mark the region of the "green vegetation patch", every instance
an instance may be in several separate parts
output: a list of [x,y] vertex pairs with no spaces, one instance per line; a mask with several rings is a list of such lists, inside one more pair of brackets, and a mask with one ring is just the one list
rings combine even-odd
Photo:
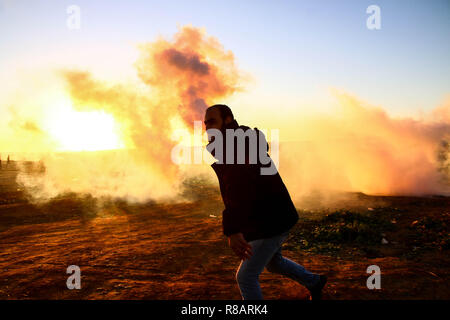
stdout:
[[360,213],[343,210],[325,215],[321,220],[300,220],[298,224],[292,229],[290,236],[287,242],[287,246],[293,248],[303,250],[310,250],[323,253],[327,252],[329,253],[339,251],[344,246],[358,248],[377,245],[381,243],[384,232],[394,230],[395,226],[391,221],[388,215],[381,212]]

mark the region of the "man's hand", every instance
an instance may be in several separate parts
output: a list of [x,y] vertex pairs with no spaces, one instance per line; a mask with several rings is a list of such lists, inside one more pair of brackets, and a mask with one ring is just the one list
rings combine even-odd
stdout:
[[252,254],[252,248],[250,244],[245,240],[242,233],[235,233],[237,234],[233,234],[228,237],[229,245],[238,257],[244,260],[246,259],[250,259],[250,258]]

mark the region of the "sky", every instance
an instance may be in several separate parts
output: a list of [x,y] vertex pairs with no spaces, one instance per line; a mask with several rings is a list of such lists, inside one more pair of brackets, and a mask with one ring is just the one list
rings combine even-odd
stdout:
[[[450,131],[450,6],[449,0],[269,1],[111,1],[48,1],[0,0],[0,150],[4,160],[9,152],[50,152],[44,159],[47,175],[44,180],[22,182],[31,186],[42,185],[43,196],[55,195],[69,187],[78,192],[95,192],[102,189],[108,194],[128,196],[131,189],[134,198],[145,198],[157,188],[163,196],[172,193],[174,181],[180,181],[181,168],[174,163],[172,156],[176,141],[171,130],[192,125],[192,118],[201,115],[207,102],[224,103],[231,107],[239,123],[262,129],[279,129],[280,142],[294,142],[280,147],[280,169],[288,184],[299,194],[313,190],[338,188],[375,194],[432,194],[448,192],[448,161],[437,154],[448,154]],[[123,149],[123,153],[98,155],[95,159],[84,153],[61,158],[53,151],[93,151]],[[366,21],[373,13],[365,12],[371,4],[380,7],[381,27],[370,31]],[[67,10],[73,4],[80,9],[80,29],[70,29],[67,23],[72,13]],[[201,37],[196,46],[192,40]]]
[[[61,67],[88,69],[100,77],[119,81],[137,78],[133,64],[137,57],[136,44],[153,41],[159,36],[170,38],[180,26],[189,25],[205,29],[208,34],[217,38],[225,49],[233,51],[237,65],[248,77],[243,83],[245,91],[228,98],[225,102],[234,108],[243,121],[250,121],[256,112],[265,114],[267,118],[275,119],[285,112],[324,110],[334,101],[329,92],[330,88],[342,89],[386,110],[394,116],[414,116],[433,109],[448,97],[450,88],[450,1],[421,1],[412,0],[376,1],[154,1],[44,1],[0,0],[0,80],[4,86],[0,90],[0,112],[5,115],[12,96],[17,95],[25,85],[31,85],[38,91],[45,87],[45,80],[37,80],[28,74]],[[369,30],[366,26],[367,6],[377,4],[381,10],[381,30]],[[69,15],[66,11],[70,5],[77,5],[81,10],[81,29],[69,30],[66,24]]]

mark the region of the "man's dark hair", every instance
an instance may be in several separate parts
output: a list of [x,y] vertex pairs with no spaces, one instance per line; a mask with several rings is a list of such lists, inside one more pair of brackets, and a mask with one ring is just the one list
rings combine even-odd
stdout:
[[214,105],[209,107],[207,110],[214,108],[220,109],[219,110],[219,111],[223,120],[224,120],[229,116],[231,116],[232,120],[234,120],[234,116],[231,110],[227,105],[221,104],[216,104]]

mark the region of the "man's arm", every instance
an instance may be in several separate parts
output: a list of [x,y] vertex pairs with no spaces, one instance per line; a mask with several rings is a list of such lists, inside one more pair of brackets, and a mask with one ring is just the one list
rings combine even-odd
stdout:
[[246,241],[242,233],[236,233],[228,237],[228,239],[229,245],[238,257],[244,260],[250,258],[252,254],[252,248],[250,244]]
[[248,223],[249,216],[251,215],[256,197],[256,186],[255,173],[257,169],[254,165],[234,165],[228,167],[224,179],[224,187],[222,191],[222,195],[224,202],[225,208],[222,221],[223,227],[223,232],[227,237],[243,231],[243,227]]
[[242,233],[244,228],[249,222],[249,216],[251,215],[256,193],[256,181],[254,177],[257,167],[250,165],[236,165],[227,167],[226,182],[222,192],[225,208],[222,219],[223,231],[228,238],[229,245],[238,257],[242,259],[249,259],[252,254],[251,245],[247,243]]

